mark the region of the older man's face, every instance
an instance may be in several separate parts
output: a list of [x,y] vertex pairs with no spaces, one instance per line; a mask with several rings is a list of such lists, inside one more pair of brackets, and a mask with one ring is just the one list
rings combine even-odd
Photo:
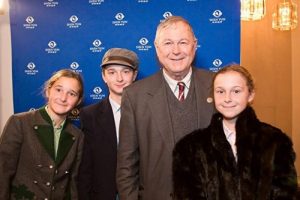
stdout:
[[195,38],[188,25],[182,22],[178,22],[171,25],[161,30],[158,34],[157,40],[155,44],[157,55],[160,62],[166,73],[172,78],[176,80],[180,80],[186,76],[189,71],[195,55],[196,48],[197,42]]

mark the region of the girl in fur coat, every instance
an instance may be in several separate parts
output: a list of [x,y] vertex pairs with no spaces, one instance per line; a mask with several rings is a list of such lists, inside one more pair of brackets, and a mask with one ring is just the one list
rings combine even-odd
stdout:
[[174,191],[173,195],[174,199],[189,200],[285,200],[296,199],[297,185],[297,177],[294,164],[295,156],[291,141],[287,135],[277,128],[258,120],[254,111],[249,104],[253,101],[254,95],[254,85],[252,77],[246,69],[238,65],[232,65],[222,69],[216,73],[213,82],[213,89],[214,103],[218,112],[214,115],[210,124],[207,128],[195,131],[185,137],[176,144],[173,154],[173,187]]

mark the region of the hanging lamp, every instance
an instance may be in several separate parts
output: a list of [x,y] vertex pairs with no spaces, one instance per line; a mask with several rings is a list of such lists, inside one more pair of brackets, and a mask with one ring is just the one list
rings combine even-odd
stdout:
[[247,21],[258,20],[262,19],[265,16],[266,12],[266,5],[265,0],[241,0],[241,20]]
[[277,4],[275,12],[272,15],[272,28],[276,30],[282,30],[282,31],[295,29],[297,26],[298,21],[297,16],[297,5],[291,1],[288,1],[284,0],[284,1],[278,4]]

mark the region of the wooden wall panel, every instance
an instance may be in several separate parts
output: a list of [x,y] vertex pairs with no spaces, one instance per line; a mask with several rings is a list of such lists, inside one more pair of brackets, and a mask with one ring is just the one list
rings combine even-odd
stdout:
[[273,30],[271,26],[272,22],[271,17],[274,5],[279,2],[275,0],[267,2],[267,14],[262,20],[258,21],[241,22],[241,64],[249,69],[256,81],[256,97],[253,105],[260,119],[281,129],[289,135],[293,139],[294,147],[299,158],[295,161],[299,177],[300,173],[300,87],[300,31],[299,25],[295,30],[289,31],[279,31]]

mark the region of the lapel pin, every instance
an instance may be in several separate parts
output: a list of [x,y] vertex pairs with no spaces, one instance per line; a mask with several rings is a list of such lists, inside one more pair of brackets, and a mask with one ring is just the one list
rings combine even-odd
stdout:
[[212,97],[208,97],[207,100],[208,103],[212,103],[213,102],[213,98]]

